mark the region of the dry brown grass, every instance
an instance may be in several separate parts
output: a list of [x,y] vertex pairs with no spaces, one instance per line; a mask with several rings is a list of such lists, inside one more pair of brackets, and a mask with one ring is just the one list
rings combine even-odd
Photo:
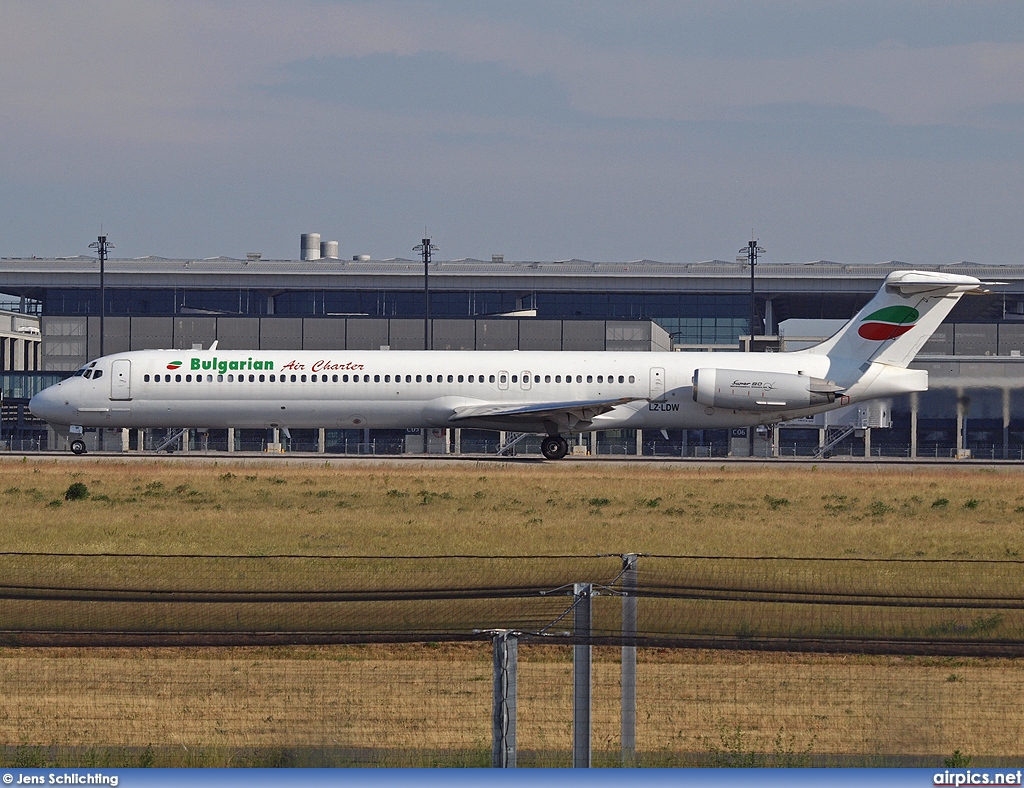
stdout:
[[[449,646],[356,646],[307,649],[4,652],[0,657],[0,740],[13,744],[67,749],[158,746],[167,760],[201,748],[228,750],[313,747],[352,751],[444,753],[489,752],[491,669],[487,644]],[[644,651],[638,670],[638,748],[650,761],[684,763],[698,752],[736,760],[764,753],[800,766],[814,756],[856,756],[868,760],[893,755],[944,756],[956,750],[979,757],[1024,756],[1024,723],[1016,713],[1021,666],[1013,660],[945,660]],[[571,657],[567,648],[526,646],[521,649],[518,728],[520,750],[567,754],[571,746]],[[593,733],[595,748],[612,758],[619,745],[619,669],[616,649],[595,650]]]
[[[1024,493],[1019,472],[911,468],[899,471],[830,466],[821,468],[554,466],[385,467],[372,465],[260,468],[222,463],[218,467],[96,460],[75,464],[0,461],[0,501],[5,516],[0,551],[235,555],[519,555],[641,552],[657,554],[818,557],[1016,558],[1024,554]],[[303,747],[474,751],[485,764],[489,748],[490,664],[486,646],[358,647],[283,650],[37,651],[11,649],[0,652],[0,741],[11,746],[214,748]],[[806,754],[915,754],[1024,755],[1024,729],[1015,712],[1022,665],[1015,661],[943,661],[646,651],[639,670],[639,747],[672,763],[686,762],[681,753],[704,752],[728,758],[772,751],[797,763]],[[564,752],[569,748],[571,684],[567,651],[522,649],[520,672],[520,748]],[[618,744],[618,669],[613,655],[599,658],[595,675],[595,747],[610,753]],[[64,501],[64,492],[75,481],[89,487],[89,500]]]
[[[244,465],[194,466],[173,463],[129,464],[104,459],[73,466],[40,460],[31,462],[0,461],[0,500],[6,517],[0,548],[11,551],[232,554],[429,555],[465,554],[484,555],[590,554],[632,552],[697,555],[857,557],[1002,558],[1024,555],[1024,492],[1019,471],[918,469],[876,471],[843,466],[754,468],[727,466],[627,468],[619,466],[485,465],[438,468],[373,466],[251,468]],[[84,501],[64,501],[64,492],[73,481],[86,484],[92,497]]]

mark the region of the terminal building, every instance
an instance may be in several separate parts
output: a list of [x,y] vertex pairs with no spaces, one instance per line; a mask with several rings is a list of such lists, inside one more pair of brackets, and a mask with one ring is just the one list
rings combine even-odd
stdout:
[[[102,301],[98,261],[92,257],[0,259],[0,386],[5,396],[0,445],[56,448],[55,435],[33,419],[24,406],[31,395],[100,354],[100,322],[103,326],[103,352],[217,345],[226,349],[311,349],[602,350],[668,352],[681,350],[773,352],[796,349],[828,336],[875,293],[888,273],[909,268],[949,271],[999,283],[988,294],[964,297],[912,365],[929,371],[930,391],[761,431],[754,439],[725,430],[611,431],[578,439],[577,452],[688,456],[787,455],[1024,458],[1024,267],[967,263],[941,265],[805,263],[756,265],[753,328],[751,332],[750,266],[745,262],[713,261],[699,263],[552,261],[506,261],[501,257],[430,262],[428,278],[429,316],[427,320],[423,262],[410,259],[337,258],[337,245],[304,236],[299,260],[264,260],[259,256],[194,260],[154,258],[106,260]],[[287,438],[260,430],[218,430],[187,435],[187,450],[260,450],[269,448],[328,452],[497,451],[511,436],[479,430],[413,431],[324,429],[291,431]],[[94,448],[157,448],[165,438],[163,430],[126,435],[119,430],[87,437]],[[533,450],[529,439],[515,450]]]

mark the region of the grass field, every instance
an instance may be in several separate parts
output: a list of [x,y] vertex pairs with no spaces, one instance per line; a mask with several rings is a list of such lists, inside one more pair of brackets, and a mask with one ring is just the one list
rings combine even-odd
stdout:
[[[0,764],[25,766],[56,764],[190,766],[343,764],[408,765],[489,765],[491,668],[488,644],[425,645],[420,646],[181,650],[7,650],[0,653],[0,743]],[[639,668],[637,746],[641,762],[648,765],[940,765],[957,750],[981,763],[1016,763],[1024,756],[1024,721],[1019,714],[1020,666],[1014,661],[767,655],[679,650],[641,650]],[[569,648],[530,646],[520,652],[518,734],[521,765],[568,765],[571,747],[572,669]],[[596,763],[618,764],[619,727],[618,649],[595,649],[593,696],[593,737]]]
[[[382,555],[588,555],[630,552],[683,555],[842,557],[1012,558],[1024,555],[1024,478],[1018,469],[994,471],[979,469],[880,471],[843,466],[755,468],[734,465],[658,467],[486,464],[442,468],[362,465],[266,468],[224,463],[215,467],[168,463],[132,464],[106,460],[74,465],[40,460],[22,462],[0,461],[0,497],[5,521],[0,549],[8,551],[266,555],[271,554]],[[75,482],[87,487],[87,499],[65,500],[66,490]]]
[[[232,555],[447,556],[579,555],[634,552],[668,555],[970,559],[1016,560],[1024,551],[1024,488],[1019,470],[822,467],[531,465],[381,466],[372,464],[260,467],[244,464],[129,463],[97,459],[71,464],[42,460],[0,461],[0,500],[4,514],[0,552]],[[261,765],[304,762],[297,753],[308,747],[334,762],[486,764],[489,760],[490,656],[487,644],[259,649],[0,649],[0,763],[27,765],[116,762],[131,765]],[[1024,725],[1017,706],[1023,665],[1018,660],[967,660],[643,650],[638,675],[638,746],[651,764],[801,765],[837,757],[883,765],[897,755],[932,758],[936,766],[956,751],[984,760],[1024,757]],[[541,763],[563,764],[570,742],[571,668],[567,649],[527,647],[520,652],[520,748]],[[595,749],[613,763],[618,741],[618,651],[601,650],[595,666]],[[24,556],[10,556],[2,567],[7,582],[32,566]]]

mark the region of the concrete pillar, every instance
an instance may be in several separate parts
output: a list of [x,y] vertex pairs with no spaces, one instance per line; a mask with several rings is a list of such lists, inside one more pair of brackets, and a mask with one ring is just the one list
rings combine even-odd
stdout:
[[145,450],[146,433],[146,429],[137,429],[137,451],[141,452]]
[[235,452],[235,429],[230,426],[227,430],[227,452]]
[[517,671],[518,637],[514,632],[502,631],[493,636],[493,692],[492,715],[492,768],[515,768],[517,751],[516,736],[517,712]]
[[455,428],[453,432],[454,432],[453,440],[454,448],[454,452],[457,456],[462,454],[461,445],[461,428]]
[[643,456],[643,430],[638,428],[635,432],[635,452],[637,456]]
[[590,768],[592,764],[591,757],[592,646],[588,643],[592,632],[592,584],[576,583],[574,587],[574,636],[588,641],[574,646],[573,693],[573,748],[572,767],[577,768]]
[[865,427],[864,432],[864,455],[867,459],[871,457],[871,427]]
[[191,430],[185,429],[183,433],[181,438],[182,452],[189,452],[190,448],[190,444]]
[[326,450],[326,429],[321,427],[318,431],[318,453],[324,454]]
[[780,455],[780,428],[779,424],[774,424],[772,427],[772,439],[771,456],[777,459]]
[[130,445],[130,432],[129,428],[122,428],[121,433],[121,451],[125,452],[129,451]]
[[918,455],[918,425],[919,403],[919,396],[916,391],[910,395],[911,413],[910,442],[910,459],[916,459]]
[[966,423],[963,390],[957,388],[957,416],[956,429],[957,435],[956,439],[957,457],[961,456],[963,451],[966,447],[964,436]]
[[636,757],[636,652],[637,616],[638,554],[625,554],[623,558],[622,636],[623,640],[621,660],[621,761],[623,767],[635,766]]
[[1010,388],[1003,388],[1002,393],[1002,411],[1003,421],[1002,438],[1002,457],[1004,460],[1009,458],[1009,435],[1010,413]]

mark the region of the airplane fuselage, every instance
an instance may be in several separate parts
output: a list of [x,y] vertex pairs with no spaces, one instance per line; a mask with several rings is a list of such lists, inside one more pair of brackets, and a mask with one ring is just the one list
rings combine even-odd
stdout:
[[309,351],[149,350],[108,355],[33,399],[32,410],[52,424],[104,427],[366,428],[457,427],[553,432],[549,418],[522,413],[511,420],[493,409],[547,404],[622,401],[593,417],[570,426],[569,432],[621,428],[724,428],[776,422],[826,410],[863,399],[926,389],[924,373],[886,367],[833,402],[809,407],[773,407],[770,399],[751,410],[707,405],[694,400],[694,371],[709,367],[727,372],[758,373],[739,378],[759,378],[752,384],[771,389],[773,376],[799,375],[822,380],[842,373],[828,356],[807,354],[492,351]]

